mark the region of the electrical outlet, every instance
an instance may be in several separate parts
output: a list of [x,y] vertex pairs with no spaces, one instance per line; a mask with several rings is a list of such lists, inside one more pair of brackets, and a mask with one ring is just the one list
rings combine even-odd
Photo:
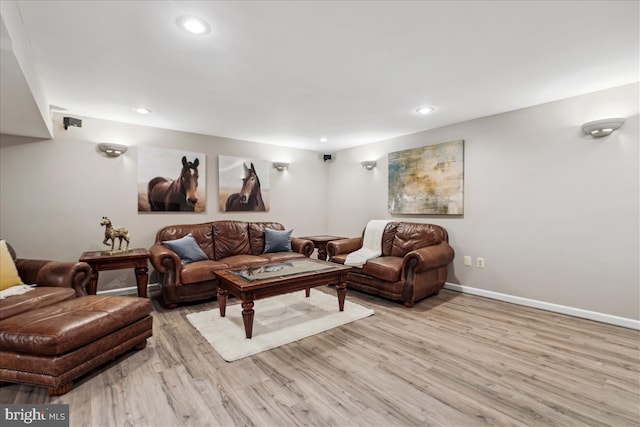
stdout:
[[472,260],[471,256],[464,256],[464,266],[471,266],[472,264]]
[[476,267],[479,268],[485,268],[485,259],[481,257],[478,257],[476,263]]

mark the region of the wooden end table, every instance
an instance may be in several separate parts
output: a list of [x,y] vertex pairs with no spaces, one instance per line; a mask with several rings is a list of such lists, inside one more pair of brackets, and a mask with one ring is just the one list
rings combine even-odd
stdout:
[[134,268],[136,277],[138,297],[147,297],[148,272],[148,261],[150,257],[150,253],[147,249],[140,248],[124,251],[112,251],[108,250],[102,251],[94,251],[84,252],[78,261],[88,263],[92,270],[90,280],[87,286],[87,292],[91,295],[95,295],[97,291],[98,277],[99,271]]
[[329,241],[344,239],[344,237],[325,235],[319,235],[317,236],[312,236],[302,237],[302,239],[311,240],[313,243],[315,248],[319,249],[318,250],[317,259],[325,261],[327,257],[326,254],[326,246]]

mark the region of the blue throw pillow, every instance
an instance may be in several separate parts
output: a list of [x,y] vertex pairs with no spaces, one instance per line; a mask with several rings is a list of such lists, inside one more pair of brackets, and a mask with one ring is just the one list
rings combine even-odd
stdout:
[[208,259],[207,255],[201,249],[193,237],[191,233],[179,239],[167,241],[162,241],[162,244],[166,246],[178,254],[181,259],[181,263],[184,265],[197,261],[206,260]]
[[268,228],[265,228],[265,246],[264,253],[279,252],[284,252],[282,251],[290,252],[292,251],[291,246],[291,235],[293,230],[276,230]]

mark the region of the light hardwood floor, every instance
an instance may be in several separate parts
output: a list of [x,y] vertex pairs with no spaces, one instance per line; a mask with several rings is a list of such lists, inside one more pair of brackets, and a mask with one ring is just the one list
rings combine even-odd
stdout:
[[216,301],[180,307],[171,311],[161,309],[154,299],[154,334],[145,350],[128,354],[84,378],[67,395],[50,398],[44,389],[16,384],[0,388],[0,403],[69,403],[72,426],[209,426],[220,425],[291,426],[482,426],[640,426],[640,332],[446,290],[437,296],[425,299],[412,308],[350,290],[347,299],[375,309],[376,315],[236,362],[226,363],[188,323],[185,314],[217,307]]

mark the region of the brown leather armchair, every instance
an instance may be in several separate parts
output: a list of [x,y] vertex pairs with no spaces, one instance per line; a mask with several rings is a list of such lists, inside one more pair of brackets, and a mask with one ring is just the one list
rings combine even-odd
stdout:
[[77,297],[87,295],[86,289],[90,276],[91,270],[89,264],[82,262],[66,262],[47,260],[23,259],[17,257],[14,248],[7,242],[7,247],[15,263],[19,275],[25,284],[34,284],[38,287],[48,287],[69,288],[74,290]]
[[[416,302],[425,297],[436,294],[443,288],[447,277],[447,265],[454,259],[454,250],[448,243],[448,232],[438,225],[403,222],[390,222],[385,228],[382,239],[382,256],[368,260],[362,267],[354,267],[347,275],[347,287],[404,302],[405,307],[413,307]],[[362,248],[363,236],[352,238],[332,241],[326,244],[330,262],[344,264],[348,254]]]
[[85,262],[67,262],[44,260],[24,259],[16,257],[16,252],[8,242],[7,247],[13,259],[20,277],[25,284],[36,285],[35,289],[30,292],[0,300],[0,320],[8,318],[17,314],[82,296],[87,295],[86,289],[91,273],[91,267]]

